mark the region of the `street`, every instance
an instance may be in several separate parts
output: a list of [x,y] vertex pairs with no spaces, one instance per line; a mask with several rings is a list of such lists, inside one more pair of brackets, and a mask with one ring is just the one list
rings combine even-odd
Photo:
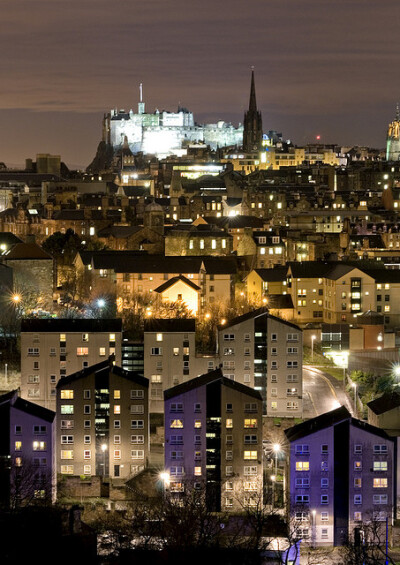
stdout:
[[317,368],[308,365],[303,367],[303,414],[304,418],[311,418],[332,410],[342,405],[347,406],[345,407],[353,414],[352,404],[349,398],[343,389],[343,382],[335,379],[323,371]]

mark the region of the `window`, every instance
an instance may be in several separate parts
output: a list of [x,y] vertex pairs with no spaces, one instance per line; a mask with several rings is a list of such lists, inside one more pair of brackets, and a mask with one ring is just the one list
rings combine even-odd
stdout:
[[84,399],[90,399],[91,397],[91,391],[89,390],[84,390]]
[[15,434],[17,435],[21,435],[22,433],[22,426],[18,425],[16,425],[15,428]]
[[77,350],[77,356],[87,356],[89,354],[89,350],[88,347],[78,347]]
[[387,445],[383,444],[377,444],[379,445],[374,445],[373,450],[374,454],[386,454],[387,452]]
[[84,420],[84,428],[87,429],[91,427],[91,421],[89,420]]
[[142,405],[131,405],[130,408],[130,413],[133,414],[144,414],[144,406]]
[[360,444],[355,444],[354,447],[354,453],[357,454],[361,454],[362,452],[362,445]]
[[257,460],[257,451],[244,451],[244,460]]
[[61,405],[61,414],[74,414],[74,406],[72,405]]
[[160,374],[154,374],[156,375],[151,375],[151,383],[155,384],[159,384],[162,383],[162,375]]
[[322,461],[321,464],[321,471],[326,471],[324,472],[328,471],[328,462],[326,461]]
[[[179,445],[183,444],[183,435],[171,435],[170,438],[170,444],[173,445]],[[199,435],[198,437],[200,437]]]
[[258,443],[257,439],[257,435],[247,434],[244,437],[244,443],[247,444],[256,444]]
[[200,413],[201,411],[201,404],[199,403],[195,403],[194,406],[194,412],[196,413]]
[[235,338],[234,334],[224,334],[223,338],[225,342],[226,341],[233,341]]
[[373,471],[382,472],[386,472],[388,469],[387,461],[374,461],[373,464]]
[[358,495],[354,495],[354,505],[361,505],[362,503],[362,495],[360,494],[356,494]]
[[296,504],[309,504],[309,495],[297,495],[296,494],[295,499]]
[[105,356],[106,354],[106,348],[104,347],[100,347],[99,350],[99,356]]
[[362,462],[360,461],[354,461],[354,470],[357,471],[361,471],[362,469]]
[[84,414],[91,414],[91,406],[89,405],[84,405]]
[[298,382],[298,378],[297,374],[288,374],[286,378],[286,380],[288,383],[293,382]]
[[73,435],[62,435],[61,438],[61,444],[72,444],[74,443],[74,439]]
[[245,419],[244,420],[244,428],[257,428],[258,426],[258,422],[256,418],[247,418]]
[[309,465],[309,461],[297,461],[296,464],[296,471],[304,472],[305,471],[309,471],[310,469]]
[[310,482],[309,478],[296,478],[295,480],[295,484],[296,488],[307,488],[310,486]]
[[374,478],[373,481],[373,487],[376,488],[387,488],[388,484],[388,482],[387,478]]
[[251,379],[250,374],[244,374],[243,377],[243,382],[246,383],[250,383],[251,381]]
[[142,399],[144,398],[144,391],[142,390],[131,390],[130,393],[130,398],[133,399],[139,398]]
[[226,421],[226,428],[230,429],[233,428],[233,419],[229,418],[227,418]]
[[373,495],[373,504],[387,504],[388,502],[388,496],[385,494],[381,495]]
[[84,475],[90,475],[91,473],[91,465],[84,465]]
[[248,476],[249,475],[257,475],[257,466],[244,466],[244,475]]
[[91,450],[84,450],[84,459],[91,459]]
[[63,399],[68,399],[70,400],[74,398],[74,391],[72,390],[61,390],[60,393],[60,398]]
[[170,429],[179,429],[184,427],[183,420],[181,419],[172,419],[174,420],[170,420]]
[[247,413],[257,413],[257,403],[245,403],[244,406],[244,411]]
[[354,512],[354,521],[362,521],[362,513],[358,511],[359,512]]
[[201,420],[194,420],[194,428],[200,428],[202,427],[202,423]]
[[15,451],[21,451],[22,447],[22,442],[20,441],[16,441],[15,444]]
[[84,438],[84,444],[91,444],[91,436],[89,435],[85,435]]
[[39,350],[40,349],[35,347],[33,348],[28,348],[28,356],[38,356],[40,352]]
[[357,488],[361,488],[362,486],[362,479],[361,477],[359,478],[354,478],[354,487]]
[[73,450],[61,450],[61,459],[72,459],[74,458],[73,454]]
[[33,433],[36,435],[43,435],[47,433],[47,426],[43,425],[35,425],[33,428]]
[[72,465],[61,465],[61,474],[73,474],[74,472],[74,466]]
[[155,355],[154,356],[158,355],[162,355],[162,348],[160,347],[152,347],[151,350],[151,355]]
[[295,519],[296,521],[305,522],[309,520],[309,513],[307,512],[295,512]]
[[328,495],[324,495],[326,494],[322,495],[321,496],[321,504],[327,504],[329,503],[329,499]]
[[131,458],[134,459],[144,459],[144,450],[131,450]]
[[89,342],[89,335],[88,333],[84,333],[83,335],[82,333],[82,341],[85,342]]

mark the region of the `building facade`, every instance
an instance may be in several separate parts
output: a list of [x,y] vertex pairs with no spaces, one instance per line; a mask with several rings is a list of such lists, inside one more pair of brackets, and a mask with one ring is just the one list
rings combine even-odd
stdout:
[[303,350],[302,331],[298,326],[270,314],[267,308],[261,308],[230,321],[226,324],[218,326],[218,349],[217,356],[225,377],[251,387],[260,392],[264,402],[264,413],[270,416],[301,417],[302,413],[302,354]]
[[19,397],[18,391],[13,391],[0,396],[0,423],[2,431],[0,441],[0,498],[1,502],[14,508],[45,500],[55,500],[55,492],[54,425],[55,413],[40,406]]
[[263,466],[262,461],[262,400],[259,392],[224,377],[218,369],[165,391],[165,471],[168,477],[168,487],[171,492],[178,494],[186,488],[205,488],[207,506],[211,511],[235,510],[258,504],[262,495]]
[[21,396],[55,411],[56,405],[56,385],[59,379],[105,360],[109,355],[114,355],[116,364],[121,365],[122,322],[118,319],[111,320],[103,319],[32,319],[22,319],[21,328]]
[[395,440],[391,438],[382,430],[352,417],[345,407],[340,408],[299,424],[285,431],[286,436],[290,444],[290,474],[288,483],[290,496],[290,514],[303,539],[309,539],[314,545],[343,545],[356,528],[362,531],[363,522],[381,522],[384,529],[387,520],[392,524],[393,518],[395,467]]
[[100,477],[104,479],[128,479],[147,467],[149,450],[148,385],[148,380],[137,374],[124,370],[107,360],[77,372],[59,381],[57,385],[57,428],[56,437],[57,471],[61,476],[69,476]]

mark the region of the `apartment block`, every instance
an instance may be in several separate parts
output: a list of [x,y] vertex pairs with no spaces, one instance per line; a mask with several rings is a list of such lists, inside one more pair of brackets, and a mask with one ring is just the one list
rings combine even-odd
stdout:
[[122,320],[116,319],[23,319],[21,325],[21,396],[52,410],[56,410],[56,385],[59,379],[105,360],[111,355],[114,355],[116,364],[121,366]]
[[104,479],[129,479],[147,466],[149,447],[148,392],[148,380],[135,373],[124,370],[113,364],[111,360],[106,360],[61,379],[57,385],[57,431],[56,438],[57,472],[64,476],[102,477]]
[[390,437],[382,430],[363,421],[352,418],[347,409],[342,407],[297,425],[285,431],[286,436],[290,444],[290,470],[288,483],[290,496],[290,514],[300,536],[316,545],[343,545],[356,528],[362,528],[362,523],[371,520],[382,523],[382,534],[388,518],[389,525],[393,523],[394,490],[395,478],[395,439]]
[[149,399],[150,403],[150,413],[162,413],[164,409],[164,399],[163,394],[165,390],[189,380],[189,375],[194,374],[195,346],[195,319],[149,319],[144,322],[144,376],[149,379],[150,385]]
[[165,471],[168,475],[168,489],[178,495],[186,488],[205,489],[207,504],[211,511],[234,510],[258,504],[262,495],[263,466],[262,459],[262,400],[260,392],[224,377],[220,368],[165,391]]
[[270,416],[293,417],[302,417],[302,330],[296,325],[274,316],[269,313],[267,308],[261,308],[236,318],[223,325],[218,326],[218,359],[225,377],[253,388],[261,393],[264,405],[264,413]]
[[0,424],[2,432],[0,436],[0,499],[2,503],[12,506],[30,504],[35,500],[39,501],[45,498],[54,500],[55,492],[54,435],[53,430],[55,413],[40,406],[19,397],[18,391],[12,391],[0,396]]

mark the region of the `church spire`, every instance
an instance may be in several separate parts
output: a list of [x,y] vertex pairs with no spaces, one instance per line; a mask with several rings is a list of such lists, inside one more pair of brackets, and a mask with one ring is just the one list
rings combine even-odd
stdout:
[[254,71],[254,66],[252,66],[251,69],[252,70],[251,81],[250,97],[249,104],[249,111],[257,111],[256,96],[255,88]]
[[261,147],[263,131],[262,128],[262,120],[261,113],[257,109],[254,73],[254,67],[252,67],[250,97],[248,110],[244,116],[243,147],[244,151],[251,152],[259,151]]
[[400,115],[399,104],[397,101],[396,108],[396,121],[400,121]]

